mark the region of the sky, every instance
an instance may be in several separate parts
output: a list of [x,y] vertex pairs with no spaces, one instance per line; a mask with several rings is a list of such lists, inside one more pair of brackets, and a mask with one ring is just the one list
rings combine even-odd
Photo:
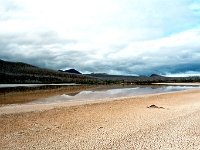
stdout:
[[103,73],[129,75],[149,75],[155,73],[170,76],[175,76],[200,75],[200,0],[0,0],[0,59],[11,61],[18,61],[32,64],[40,67],[54,69],[56,70],[74,68],[83,73]]

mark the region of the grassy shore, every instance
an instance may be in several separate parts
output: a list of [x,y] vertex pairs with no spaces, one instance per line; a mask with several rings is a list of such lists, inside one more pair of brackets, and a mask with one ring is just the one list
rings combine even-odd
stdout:
[[[53,109],[47,109],[42,111],[14,113],[0,114],[0,149],[71,149],[138,149],[174,149],[200,149],[200,90],[190,90],[188,91],[141,96],[132,98],[127,98],[119,100],[73,106],[57,107]],[[161,108],[146,108],[153,104]]]

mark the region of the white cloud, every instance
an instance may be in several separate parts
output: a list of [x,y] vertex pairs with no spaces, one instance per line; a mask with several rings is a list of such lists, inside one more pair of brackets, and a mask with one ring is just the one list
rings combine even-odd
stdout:
[[[187,0],[153,0],[149,1],[145,0],[126,0],[122,1],[118,0],[72,0],[14,0],[7,0],[9,1],[0,0],[0,36],[2,40],[0,42],[0,57],[5,59],[12,60],[23,61],[46,67],[52,67],[57,69],[65,67],[75,67],[83,71],[89,71],[94,72],[100,70],[103,72],[131,74],[139,73],[147,74],[151,72],[165,72],[170,71],[177,72],[168,66],[171,65],[179,70],[185,67],[179,65],[189,64],[195,64],[200,58],[200,43],[200,27],[198,26],[200,22],[200,15],[199,10],[200,2]],[[37,58],[38,54],[45,53],[41,55],[42,60],[38,61],[33,61]]]
[[188,72],[176,73],[171,74],[173,73],[167,73],[163,76],[170,77],[187,77],[196,76],[200,76],[200,72],[190,71],[186,71]]

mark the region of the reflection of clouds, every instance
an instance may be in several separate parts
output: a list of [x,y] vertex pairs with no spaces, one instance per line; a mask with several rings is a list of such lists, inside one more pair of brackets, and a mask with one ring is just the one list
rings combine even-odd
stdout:
[[94,92],[92,91],[82,91],[77,95],[89,95],[90,94]]
[[121,94],[126,94],[127,92],[127,94],[132,92],[140,88],[138,87],[136,88],[130,88],[116,89],[108,90],[105,92],[109,95],[110,93],[110,95]]
[[144,87],[130,88],[112,89],[108,90],[94,91],[96,90],[90,91],[81,91],[80,93],[73,95],[63,94],[59,96],[56,96],[35,101],[35,103],[55,103],[73,101],[96,100],[100,99],[113,98],[117,98],[124,97],[141,95],[148,94],[161,93],[168,92],[185,90],[187,89],[200,88],[200,86],[165,86],[154,88],[147,86],[149,87],[146,87],[142,86]]
[[153,86],[149,86],[151,87],[141,87],[131,88],[113,89],[101,91],[82,91],[77,94],[73,95],[67,95],[65,94],[60,96],[67,98],[79,99],[86,98],[90,99],[101,98],[117,97],[128,96],[132,96],[144,94],[158,93],[165,92],[176,91],[189,89],[196,88],[196,86],[164,86],[160,87],[156,86],[153,88]]
[[184,90],[196,88],[200,88],[200,86],[165,86],[167,87],[163,88],[164,89],[167,91],[181,90]]
[[70,98],[73,97],[67,94],[62,94],[61,97],[64,98]]

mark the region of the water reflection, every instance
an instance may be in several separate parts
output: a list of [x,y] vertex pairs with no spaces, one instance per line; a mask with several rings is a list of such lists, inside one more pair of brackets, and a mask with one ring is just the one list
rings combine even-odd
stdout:
[[121,88],[103,89],[98,89],[98,88],[94,90],[84,90],[76,93],[64,94],[51,97],[37,100],[32,102],[33,103],[54,103],[72,101],[91,100],[101,99],[110,98],[127,97],[141,95],[147,94],[162,93],[170,92],[175,91],[179,91],[189,89],[199,88],[199,86],[136,86],[138,87],[125,88]]
[[62,83],[60,84],[0,84],[0,88],[5,88],[20,87],[32,87],[47,86],[66,86],[77,85],[79,84],[71,83]]
[[68,93],[67,95],[71,96],[75,96],[81,92],[74,92],[72,93]]

